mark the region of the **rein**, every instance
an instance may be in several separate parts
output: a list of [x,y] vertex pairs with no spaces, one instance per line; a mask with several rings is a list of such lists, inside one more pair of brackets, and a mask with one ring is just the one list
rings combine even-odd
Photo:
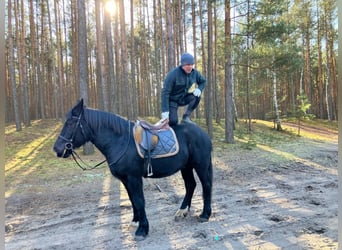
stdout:
[[[94,166],[90,166],[82,160],[80,156],[74,151],[73,144],[72,144],[75,134],[76,129],[80,126],[83,135],[85,136],[85,134],[81,121],[82,112],[78,117],[73,117],[78,120],[73,132],[71,139],[68,139],[60,135],[61,138],[66,141],[65,145],[65,149],[71,151],[71,154],[73,158],[76,163],[83,171],[87,170],[91,170],[95,169],[107,161],[105,160],[104,160]],[[128,131],[129,131],[127,143],[125,147],[120,153],[118,158],[114,161],[108,164],[110,168],[110,166],[117,163],[123,156],[127,150],[130,141],[131,127],[130,121],[128,119]],[[85,164],[85,167],[80,164],[80,161],[84,166]],[[89,127],[88,123],[87,126]]]
[[[104,160],[101,162],[92,167],[85,163],[76,152],[77,151],[72,150],[71,154],[74,160],[77,164],[83,171],[88,170],[92,170],[98,167],[107,161],[105,160]],[[87,166],[85,167],[84,167],[81,165],[77,159],[77,158],[85,165]]]
[[[86,164],[80,157],[72,148],[71,154],[74,160],[77,164],[83,171],[88,170],[92,170],[100,166],[101,165],[107,161],[105,160],[104,160],[101,162],[92,167]],[[128,127],[129,133],[127,143],[125,147],[121,152],[119,157],[114,161],[108,164],[109,168],[112,165],[117,163],[123,156],[127,150],[128,146],[129,146],[129,142],[131,131],[130,125],[131,127],[130,121],[128,121]],[[85,165],[87,166],[85,167],[83,167],[79,162],[77,159],[77,158]]]

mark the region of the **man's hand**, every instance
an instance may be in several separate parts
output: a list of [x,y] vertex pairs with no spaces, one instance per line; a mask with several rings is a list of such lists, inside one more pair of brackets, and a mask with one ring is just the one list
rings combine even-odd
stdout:
[[163,120],[164,119],[169,119],[169,112],[162,112],[161,116]]
[[198,88],[196,88],[193,93],[194,96],[199,97],[200,97],[201,94],[201,90]]

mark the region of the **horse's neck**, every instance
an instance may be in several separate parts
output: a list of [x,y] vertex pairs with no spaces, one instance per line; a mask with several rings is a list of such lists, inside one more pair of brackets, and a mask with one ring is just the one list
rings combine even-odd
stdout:
[[[101,112],[103,116],[103,121],[99,117],[98,120],[92,119],[87,120],[88,125],[92,131],[92,135],[91,142],[105,155],[109,149],[112,150],[116,147],[120,147],[120,141],[127,141],[130,134],[132,130],[131,122],[126,121],[122,118],[116,115],[110,113],[89,109],[85,109],[86,114],[88,117],[95,114],[89,114],[92,112]],[[127,127],[121,125],[126,122],[127,122]],[[107,121],[113,120],[112,123]]]

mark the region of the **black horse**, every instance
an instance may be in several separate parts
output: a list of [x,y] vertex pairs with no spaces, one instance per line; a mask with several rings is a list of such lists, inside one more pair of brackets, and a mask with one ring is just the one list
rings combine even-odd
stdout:
[[[117,177],[121,181],[125,187],[129,196],[133,209],[133,218],[132,222],[138,223],[138,227],[135,233],[135,240],[143,240],[148,235],[149,229],[149,224],[146,216],[142,177],[147,177],[147,170],[144,165],[144,160],[138,154],[132,133],[134,123],[114,114],[84,107],[82,98],[67,114],[65,123],[60,134],[55,143],[53,148],[58,157],[68,158],[72,153],[74,149],[78,148],[90,141],[98,148],[105,157],[113,176]],[[199,178],[203,188],[203,210],[199,217],[199,221],[208,221],[211,213],[212,178],[213,174],[211,156],[212,146],[211,141],[207,133],[197,126],[189,123],[182,123],[173,127],[179,143],[179,151],[176,155],[168,157],[152,159],[153,174],[150,178],[160,178],[172,175],[180,170],[184,181],[186,192],[185,196],[181,205],[175,216],[185,217],[190,209],[191,202],[196,185],[193,170],[195,170]]]

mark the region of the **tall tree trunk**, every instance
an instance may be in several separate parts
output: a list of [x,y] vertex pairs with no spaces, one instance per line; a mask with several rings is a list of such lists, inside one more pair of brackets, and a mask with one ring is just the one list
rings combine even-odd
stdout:
[[132,109],[131,100],[130,83],[128,75],[128,64],[127,57],[128,59],[127,45],[126,30],[125,17],[125,13],[124,2],[125,1],[121,0],[119,1],[120,17],[120,22],[121,50],[121,60],[122,70],[124,89],[125,90],[124,94],[125,98],[124,99],[126,103],[126,114],[128,119],[132,119]]
[[154,102],[158,105],[155,107],[158,117],[161,113],[161,104],[160,106],[161,100],[162,79],[161,77],[162,73],[161,60],[158,60],[162,57],[161,55],[161,51],[162,41],[160,41],[162,24],[159,20],[161,20],[160,7],[161,6],[157,6],[157,0],[153,0],[153,13],[154,31],[155,29],[154,35],[154,39],[153,37],[155,47],[154,56],[155,58],[154,63],[156,79],[155,80],[157,93],[156,94],[156,102]]
[[[206,29],[204,26],[205,25],[203,21],[204,20],[203,1],[201,0],[199,0],[199,11],[200,29],[200,41],[201,41],[200,45],[200,49],[202,53],[201,59],[202,63],[202,74],[206,77],[208,77],[207,72],[207,55],[206,53],[207,49],[205,45],[205,42],[204,33]],[[200,118],[200,110],[198,107],[196,110],[196,116]]]
[[13,41],[12,20],[12,0],[9,0],[8,3],[8,37],[8,61],[9,65],[8,65],[10,85],[11,85],[11,95],[13,103],[14,116],[15,120],[16,127],[16,131],[21,131],[22,129],[19,112],[19,106],[17,94],[16,79],[15,73],[14,58],[14,46]]
[[251,131],[251,120],[250,101],[250,80],[251,76],[250,67],[250,24],[250,10],[251,12],[250,5],[250,0],[247,0],[247,6],[248,4],[247,11],[247,36],[246,40],[247,44],[246,50],[247,56],[246,54],[247,66],[247,70],[246,89],[246,102],[247,120],[247,132],[250,133]]
[[[192,42],[193,40],[194,59],[195,63],[198,62],[197,53],[197,38],[198,40],[196,33],[197,35],[197,31],[198,32],[196,27],[197,25],[196,19],[197,15],[196,10],[196,6],[198,3],[196,4],[196,1],[192,0],[191,0],[192,16]],[[200,110],[198,107],[195,111],[195,114],[199,119],[200,115]]]
[[33,99],[34,101],[32,105],[33,110],[35,119],[39,118],[39,117],[43,119],[45,118],[44,112],[43,111],[40,115],[39,103],[44,101],[44,99],[39,99],[39,92],[38,75],[38,71],[40,66],[38,62],[38,48],[37,35],[35,21],[34,19],[35,15],[35,9],[33,5],[33,0],[30,0],[29,7],[29,11],[30,33],[31,47],[29,51],[30,53],[30,57],[31,61],[30,66],[31,83],[33,95]]
[[212,28],[213,30],[212,23],[212,1],[209,0],[208,3],[208,37],[207,35],[208,41],[208,71],[207,69],[208,74],[207,81],[208,83],[206,89],[207,87],[207,89],[205,97],[206,104],[205,102],[206,112],[206,120],[208,128],[208,133],[212,138],[213,132],[212,116],[213,110],[213,105],[212,101],[213,93],[213,78],[212,74],[213,60],[213,53]]
[[114,28],[113,34],[115,34],[114,45],[115,70],[116,74],[116,83],[115,88],[116,96],[115,101],[116,99],[116,106],[115,104],[116,109],[115,112],[120,114],[122,115],[124,109],[122,103],[124,102],[122,101],[124,97],[123,92],[121,89],[123,88],[122,83],[122,73],[120,69],[121,65],[121,54],[120,47],[121,41],[120,43],[119,22],[119,9],[117,9],[115,14],[114,15],[114,25],[113,30]]
[[111,20],[110,15],[109,13],[105,13],[104,22],[105,22],[106,46],[106,52],[107,78],[107,82],[109,85],[109,95],[109,111],[114,112],[115,112],[114,105],[115,107],[115,79],[114,66],[113,45],[111,25]]
[[[88,103],[88,63],[87,40],[87,36],[86,17],[85,4],[85,0],[77,0],[78,27],[77,31],[78,65],[78,69],[80,92],[80,97],[83,98],[85,105],[89,104]],[[90,143],[86,143],[83,147],[83,154],[88,155],[94,153],[94,146]]]
[[332,120],[336,120],[338,115],[337,114],[337,77],[336,60],[336,56],[334,50],[334,40],[335,35],[333,27],[333,21],[332,17],[334,8],[336,3],[334,2],[336,1],[329,1],[328,11],[326,19],[326,26],[327,54],[327,64],[329,72],[328,71],[329,78],[330,94],[329,92],[330,98],[330,102],[331,118]]
[[207,49],[206,50],[205,43],[204,32],[206,29],[204,26],[204,21],[203,23],[204,17],[203,4],[203,0],[199,0],[199,15],[201,35],[200,39],[201,43],[202,56],[201,61],[202,59],[202,72],[205,77],[207,74],[207,57],[206,53]]
[[[50,63],[48,63],[49,59],[48,55],[50,54],[49,50],[49,46],[47,41],[52,40],[48,36],[47,32],[46,20],[47,12],[46,1],[42,1],[40,5],[40,11],[41,15],[40,20],[40,32],[39,36],[40,38],[39,45],[40,43],[39,62],[41,66],[39,74],[39,99],[46,99],[46,102],[52,104],[48,106],[50,107],[42,106],[44,104],[42,101],[40,107],[41,111],[45,113],[44,115],[45,117],[49,115],[56,118],[58,117],[57,110],[57,98],[55,98],[56,93],[55,95],[54,90],[57,94],[55,87],[54,73],[52,76],[53,77],[51,81],[46,77],[48,76],[47,72],[49,72],[46,66]],[[44,82],[48,82],[47,86],[45,86]]]
[[[303,6],[303,11],[305,12],[305,16],[304,21],[302,28],[303,38],[303,45],[304,67],[304,80],[303,78],[304,88],[305,92],[308,97],[309,102],[312,103],[312,89],[311,68],[311,31],[310,29],[312,24],[310,7],[311,4],[310,1],[304,1]],[[311,107],[309,111],[310,113],[311,111]]]
[[179,31],[177,38],[178,36],[179,42],[179,46],[181,54],[184,52],[185,52],[185,42],[186,44],[184,37],[186,37],[186,31],[184,28],[184,14],[185,8],[183,2],[184,4],[184,1],[178,0],[178,7],[177,11],[179,16],[178,22],[177,23],[179,24],[178,28],[179,26],[178,33]]
[[17,19],[17,34],[19,35],[18,44],[19,70],[19,76],[21,88],[22,104],[22,110],[24,119],[23,120],[26,127],[31,126],[30,115],[29,88],[27,74],[27,70],[28,64],[26,54],[26,29],[25,16],[24,9],[25,11],[24,1],[22,0],[19,6],[19,0],[18,0],[17,4],[17,8],[20,8],[20,16],[17,12],[15,15]]
[[231,29],[230,4],[230,0],[225,0],[225,59],[226,57],[225,66],[225,141],[228,143],[234,143],[234,124],[233,101],[233,94],[232,73],[232,62],[231,57],[232,59],[231,38]]
[[196,24],[196,7],[195,0],[191,0],[192,16],[192,31],[193,43],[194,55],[195,63],[197,60],[197,38],[196,33],[197,35]]
[[101,6],[101,1],[95,0],[95,6],[96,28],[96,46],[97,44],[96,53],[96,73],[97,77],[96,77],[98,89],[98,94],[99,98],[98,102],[100,109],[107,111],[109,110],[108,105],[107,89],[107,85],[105,84],[104,61],[103,37],[102,32],[102,26],[101,21],[103,18]]
[[[167,62],[168,62],[165,55],[167,54],[166,52],[168,47],[167,46],[167,39],[168,39],[163,32],[163,27],[161,23],[159,31],[159,35],[161,43],[161,55],[164,55],[162,56],[161,57],[161,74],[162,76],[166,75],[168,67],[167,66]],[[162,5],[161,0],[158,0],[158,12],[161,19],[162,16]]]
[[[155,116],[156,114],[155,110],[153,107],[154,96],[155,96],[153,89],[154,87],[152,83],[151,85],[151,76],[153,73],[155,68],[154,66],[152,71],[147,66],[152,65],[151,54],[151,50],[149,45],[152,44],[151,36],[146,33],[144,33],[142,38],[145,42],[143,43],[144,49],[143,49],[145,56],[143,66],[144,64],[145,78],[145,82],[148,95],[151,98],[147,98],[147,111],[148,109],[147,115],[150,115]],[[141,16],[146,16],[147,19],[143,26],[144,30],[151,30],[150,17],[149,11],[148,2],[149,1],[145,0],[146,2],[144,5],[146,10],[146,14]],[[147,27],[146,28],[145,23],[147,23]]]
[[65,86],[64,71],[63,59],[62,48],[62,44],[60,22],[60,14],[59,7],[60,5],[58,4],[59,0],[55,0],[54,2],[55,14],[56,35],[57,53],[57,58],[58,64],[57,62],[58,67],[57,72],[58,70],[58,82],[56,83],[59,87],[59,92],[60,112],[61,116],[63,116],[65,112],[64,103],[64,84]]
[[[130,35],[131,35],[130,41],[131,49],[131,57],[130,55],[131,61],[131,68],[132,94],[132,98],[133,102],[132,105],[133,113],[132,117],[135,121],[138,117],[138,98],[136,78],[136,64],[135,62],[136,58],[135,56],[137,52],[136,49],[135,45],[135,41],[134,28],[135,28],[134,23],[134,1],[132,0],[130,2],[130,9],[131,31]],[[155,12],[155,7],[154,10]]]
[[321,18],[320,20],[318,1],[316,0],[317,10],[316,14],[317,22],[317,52],[318,56],[317,61],[317,86],[318,90],[317,91],[318,95],[317,99],[318,109],[319,118],[323,120],[324,114],[324,105],[323,99],[324,101],[323,88],[323,74],[322,69],[323,69],[322,48],[321,42],[322,38],[322,31]]
[[273,70],[272,74],[273,78],[273,101],[275,112],[275,117],[276,129],[279,131],[283,130],[282,129],[281,125],[280,114],[278,105],[277,92],[277,77],[275,72]]
[[78,25],[77,34],[77,40],[78,62],[78,74],[80,89],[80,97],[83,98],[85,104],[87,105],[88,103],[88,63],[87,40],[87,34],[86,19],[85,4],[85,0],[77,0],[77,15],[78,13],[77,20],[78,20],[77,27]]
[[48,19],[49,31],[49,39],[51,42],[49,46],[49,50],[48,53],[50,56],[48,59],[51,63],[52,70],[49,70],[47,74],[51,76],[53,89],[54,93],[52,98],[53,98],[54,105],[55,117],[57,120],[60,116],[61,118],[60,111],[58,101],[58,92],[61,91],[57,83],[57,74],[55,64],[55,48],[53,44],[52,24],[51,18],[50,7],[48,1],[49,0],[46,0],[46,6]]
[[213,93],[214,99],[214,109],[213,107],[214,112],[214,116],[217,124],[220,124],[221,118],[223,115],[224,109],[222,105],[221,104],[221,96],[222,91],[220,91],[218,75],[218,71],[216,70],[215,69],[218,64],[219,59],[218,58],[219,53],[218,48],[218,39],[219,41],[218,34],[218,24],[217,7],[217,3],[218,2],[214,1],[214,24],[213,22],[215,34],[214,35],[214,44],[213,49],[214,47],[213,66],[213,87],[214,95]]
[[332,117],[331,112],[332,112],[331,108],[332,104],[331,97],[330,92],[331,94],[330,79],[331,77],[329,68],[326,66],[327,75],[326,79],[325,88],[325,94],[326,106],[327,118],[330,122],[332,119]]
[[173,24],[172,21],[171,4],[170,0],[165,0],[166,19],[166,23],[167,41],[167,69],[168,71],[175,67],[174,46]]
[[[66,15],[63,15],[63,28],[64,36],[63,34],[64,40],[64,51],[63,51],[65,56],[64,65],[64,72],[65,76],[64,79],[65,79],[63,88],[64,88],[71,85],[71,86],[75,86],[75,81],[73,81],[73,77],[69,75],[76,75],[74,74],[70,74],[69,65],[69,61],[68,56],[71,52],[72,54],[72,49],[68,44],[73,41],[72,40],[72,35],[68,34],[69,28],[67,32],[67,22],[70,22],[72,24],[73,17],[72,17],[74,12],[72,8],[73,4],[73,1],[66,1],[69,5],[66,7],[71,7],[70,10],[71,16],[68,21],[67,20]],[[63,90],[64,102],[63,100],[64,106],[62,109],[64,110],[64,107],[68,107],[72,105],[72,101],[70,95],[70,90],[69,92],[68,90],[66,94]],[[62,0],[62,9],[63,13],[67,13],[66,8],[65,0]],[[73,29],[75,28],[71,28],[71,30]],[[65,84],[68,83],[67,85]]]
[[72,72],[77,72],[71,75],[73,84],[75,91],[71,92],[72,91],[67,91],[68,98],[70,101],[70,106],[74,105],[75,100],[80,97],[80,86],[79,77],[78,70],[79,72],[78,65],[78,60],[79,62],[78,53],[78,10],[77,3],[78,5],[78,0],[71,0],[71,23],[72,23],[71,27],[71,31],[72,37],[71,36],[72,44],[72,51],[71,53],[73,58],[71,68],[72,68]]

